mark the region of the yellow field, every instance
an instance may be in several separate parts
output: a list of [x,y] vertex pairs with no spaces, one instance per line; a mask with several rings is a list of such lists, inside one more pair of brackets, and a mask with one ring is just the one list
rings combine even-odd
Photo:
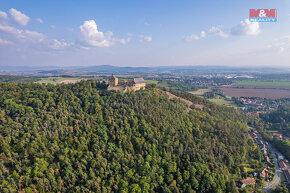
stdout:
[[47,83],[54,84],[59,84],[63,83],[65,84],[74,83],[78,82],[82,80],[95,79],[99,79],[97,78],[90,78],[74,77],[47,77],[45,78],[41,78],[41,80],[36,82],[38,83],[42,83],[49,84]]

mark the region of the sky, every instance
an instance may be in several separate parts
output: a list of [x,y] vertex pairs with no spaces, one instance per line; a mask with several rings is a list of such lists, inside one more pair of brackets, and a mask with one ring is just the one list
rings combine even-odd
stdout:
[[[51,0],[47,1],[31,0],[0,0],[0,71],[2,66],[56,66],[60,67],[77,66],[111,65],[120,66],[191,66],[196,65],[246,67],[266,66],[271,67],[290,67],[290,0],[245,0],[241,1],[219,0],[114,0],[107,1],[91,0]],[[277,22],[249,22],[249,9],[277,9]]]

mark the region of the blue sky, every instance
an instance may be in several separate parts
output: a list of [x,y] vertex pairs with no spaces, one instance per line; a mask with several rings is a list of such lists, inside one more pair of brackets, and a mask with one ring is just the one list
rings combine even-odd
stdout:
[[[242,66],[277,66],[290,67],[290,0],[249,0],[237,1],[221,0],[217,1],[213,0],[184,0],[180,1],[174,0],[148,0],[122,1],[113,0],[109,1],[51,0],[47,1],[31,0],[1,0],[0,9],[0,66],[18,66],[22,65],[33,66],[86,66],[107,64],[121,66],[152,66],[207,65]],[[253,23],[248,21],[250,8],[277,9],[278,17],[278,23]]]

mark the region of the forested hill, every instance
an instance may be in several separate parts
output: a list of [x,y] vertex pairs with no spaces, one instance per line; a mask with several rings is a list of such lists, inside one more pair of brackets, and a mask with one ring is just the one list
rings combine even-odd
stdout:
[[[201,101],[206,106],[205,110],[194,109],[187,114],[185,104],[176,99],[170,100],[157,89],[148,89],[130,93],[112,92],[106,91],[106,85],[92,81],[83,81],[77,84],[61,85],[49,85],[30,83],[0,83],[0,170],[1,192],[16,192],[20,191],[31,192],[94,192],[199,192],[207,193],[237,192],[234,181],[246,176],[239,167],[250,160],[254,160],[260,153],[249,140],[247,132],[247,126],[241,115],[234,111]],[[186,95],[190,100],[195,101],[199,99],[190,95]]]

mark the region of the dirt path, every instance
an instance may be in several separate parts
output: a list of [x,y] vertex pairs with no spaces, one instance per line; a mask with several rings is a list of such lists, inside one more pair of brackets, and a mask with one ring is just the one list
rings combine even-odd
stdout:
[[180,100],[186,103],[188,107],[186,110],[186,112],[189,112],[191,110],[190,106],[193,105],[197,108],[201,109],[201,110],[203,109],[203,105],[199,104],[192,104],[194,103],[190,101],[185,99],[172,94],[173,93],[171,93],[167,91],[165,91],[165,94],[170,98],[168,99],[172,99],[175,98]]

